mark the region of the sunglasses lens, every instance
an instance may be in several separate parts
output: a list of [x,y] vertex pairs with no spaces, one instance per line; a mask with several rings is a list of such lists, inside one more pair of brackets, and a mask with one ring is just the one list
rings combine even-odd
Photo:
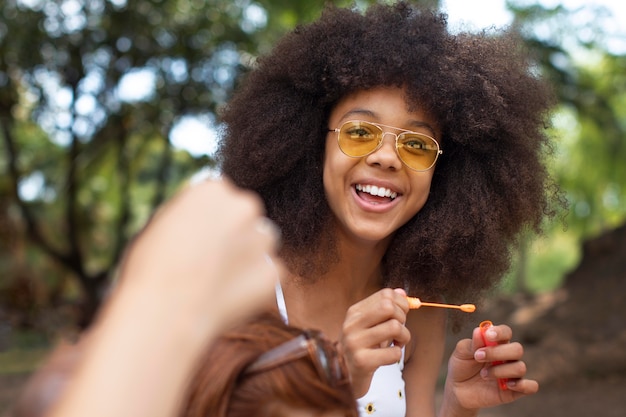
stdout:
[[427,170],[432,167],[436,160],[439,153],[439,148],[436,142],[428,136],[414,133],[399,134],[397,143],[398,153],[403,162],[412,169],[420,171]]
[[342,125],[339,131],[338,138],[339,146],[342,152],[351,157],[361,157],[366,155],[376,149],[382,137],[382,130],[378,127],[370,123],[358,121],[349,121]]
[[[372,123],[361,121],[348,121],[340,127],[338,135],[338,141],[339,147],[344,154],[351,157],[362,157],[371,153],[376,150],[382,141],[384,134],[382,128]],[[432,138],[426,135],[412,132],[402,133],[397,136],[397,151],[400,158],[409,168],[419,171],[425,171],[431,168],[437,159],[440,152],[437,142]]]

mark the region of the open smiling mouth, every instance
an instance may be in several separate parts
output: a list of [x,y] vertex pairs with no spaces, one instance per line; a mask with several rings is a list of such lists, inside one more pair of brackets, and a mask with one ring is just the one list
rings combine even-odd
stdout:
[[387,188],[370,185],[356,184],[355,187],[358,195],[368,201],[374,203],[380,203],[393,201],[397,197],[398,193],[391,190]]

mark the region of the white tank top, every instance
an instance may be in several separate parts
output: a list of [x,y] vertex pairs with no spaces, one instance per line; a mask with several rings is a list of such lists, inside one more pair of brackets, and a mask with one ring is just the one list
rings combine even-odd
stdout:
[[[403,347],[401,360],[394,364],[379,367],[374,374],[368,392],[362,397],[357,400],[358,410],[361,417],[369,416],[386,417],[404,417],[406,413],[405,385],[402,373],[404,365],[404,349]],[[285,323],[288,324],[288,318],[285,300],[281,285],[279,282],[276,286],[276,299],[279,312]]]

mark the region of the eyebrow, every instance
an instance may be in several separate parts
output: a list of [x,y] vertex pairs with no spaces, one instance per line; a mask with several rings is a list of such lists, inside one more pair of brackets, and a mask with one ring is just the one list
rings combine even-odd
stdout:
[[[357,108],[347,112],[343,115],[342,119],[349,119],[349,117],[353,115],[358,116],[367,116],[371,118],[378,119],[378,115],[374,112],[370,110]],[[424,128],[428,129],[431,133],[433,137],[436,137],[436,132],[434,128],[428,123],[424,121],[416,120],[412,119],[407,122],[407,125],[416,128]],[[397,128],[401,130],[406,130],[401,128]]]

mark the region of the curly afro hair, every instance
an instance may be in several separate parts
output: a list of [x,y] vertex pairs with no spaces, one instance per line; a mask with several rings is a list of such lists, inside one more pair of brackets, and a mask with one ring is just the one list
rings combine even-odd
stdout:
[[509,268],[510,250],[522,230],[530,229],[539,232],[542,218],[550,212],[550,179],[542,160],[551,149],[546,127],[553,100],[550,88],[532,71],[532,63],[520,40],[508,31],[450,34],[446,15],[400,2],[393,5],[376,5],[363,12],[329,6],[317,22],[299,27],[283,38],[269,55],[261,58],[222,114],[226,127],[219,154],[222,172],[240,186],[257,191],[263,199],[269,216],[282,228],[283,249],[288,265],[305,278],[318,274],[330,262],[338,261],[330,229],[332,215],[325,198],[322,175],[328,116],[335,103],[351,92],[382,86],[404,87],[409,107],[418,106],[440,122],[444,152],[435,169],[429,198],[422,210],[395,234],[382,263],[386,286],[400,286],[421,297],[443,297],[453,303],[483,296]]

